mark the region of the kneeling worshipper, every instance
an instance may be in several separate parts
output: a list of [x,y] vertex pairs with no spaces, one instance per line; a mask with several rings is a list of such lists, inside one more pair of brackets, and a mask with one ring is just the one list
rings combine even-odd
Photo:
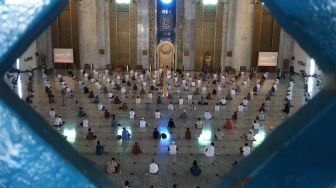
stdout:
[[204,99],[202,96],[198,103],[200,105],[208,105],[208,104]]
[[96,135],[91,131],[91,128],[89,128],[87,134],[85,138],[88,140],[91,140],[96,139]]
[[225,124],[224,128],[227,129],[232,129],[232,124],[230,120],[228,119],[227,118]]
[[121,101],[117,95],[114,99],[114,104],[120,104],[121,102]]
[[144,118],[141,118],[140,122],[139,123],[140,128],[145,128],[147,125],[146,120],[145,122]]
[[205,112],[204,113],[204,117],[206,120],[210,120],[210,119],[214,118],[211,114],[211,113],[207,111]]

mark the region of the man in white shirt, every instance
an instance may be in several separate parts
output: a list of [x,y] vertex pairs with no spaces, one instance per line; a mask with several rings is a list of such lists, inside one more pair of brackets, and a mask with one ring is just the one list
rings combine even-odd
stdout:
[[222,98],[220,102],[221,105],[226,105],[226,99],[224,98]]
[[216,140],[223,140],[224,134],[220,129],[217,129],[217,133],[216,131],[215,136]]
[[56,113],[52,107],[49,113],[51,115],[49,116],[53,119],[51,120],[55,120],[56,114]]
[[158,109],[157,109],[154,115],[155,115],[155,119],[160,119],[161,115],[161,114]]
[[260,83],[258,83],[256,84],[257,90],[259,92],[261,87]]
[[204,118],[207,120],[209,120],[213,118],[214,117],[210,114],[211,113],[207,111],[205,112],[204,113]]
[[214,144],[212,141],[211,145],[208,146],[204,148],[204,152],[207,157],[213,157],[214,155],[215,149]]
[[168,104],[168,109],[169,111],[173,111],[174,110],[174,106],[170,101],[170,104]]
[[260,126],[260,123],[256,121],[258,120],[254,120],[253,125],[253,129],[255,130],[259,130]]
[[218,103],[216,103],[215,106],[215,112],[219,112],[220,111],[220,107]]
[[179,100],[179,105],[183,105],[183,98],[181,96]]
[[172,141],[172,143],[168,146],[168,150],[170,155],[176,155],[177,153],[177,149],[178,151],[177,146],[175,142],[176,141]]
[[252,129],[250,129],[248,134],[246,134],[246,139],[249,141],[254,141],[255,140],[254,137],[254,133]]
[[141,100],[139,96],[137,96],[136,100],[136,104],[140,104],[141,102]]
[[243,107],[242,102],[238,107],[238,109],[237,107],[238,112],[243,112],[244,110],[244,105]]
[[235,91],[234,89],[231,89],[230,94],[233,98],[234,97],[236,92]]
[[153,96],[151,92],[149,92],[148,95],[148,99],[152,99]]
[[84,118],[82,123],[84,128],[88,128],[89,126],[89,122],[87,118],[86,117]]
[[98,110],[101,111],[102,111],[106,108],[104,106],[100,101],[97,106],[98,106]]
[[147,125],[146,120],[145,122],[144,118],[142,118],[139,123],[140,128],[145,128]]
[[204,85],[202,88],[202,93],[205,94],[206,92],[206,87]]
[[61,116],[59,116],[55,118],[54,125],[57,126],[62,126],[63,122],[62,121]]
[[198,118],[198,120],[195,124],[195,127],[199,129],[202,129],[203,127],[203,121],[202,123],[201,118]]
[[247,98],[244,98],[243,102],[243,106],[247,107],[246,106],[248,105],[248,101]]
[[187,94],[187,99],[188,101],[192,101],[192,95],[190,93],[188,96]]
[[244,157],[248,156],[251,152],[251,149],[249,145],[248,147],[248,143],[245,143],[245,146],[241,148],[243,149],[241,151]]
[[129,117],[130,119],[134,119],[136,115],[134,111],[133,112],[133,107],[129,113]]
[[121,93],[124,94],[126,93],[126,91],[125,87],[122,87],[121,89]]

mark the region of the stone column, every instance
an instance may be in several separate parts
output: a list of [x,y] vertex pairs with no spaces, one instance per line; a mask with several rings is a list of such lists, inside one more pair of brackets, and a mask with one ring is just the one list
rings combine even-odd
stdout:
[[278,63],[278,67],[282,69],[283,65],[283,60],[285,59],[289,59],[289,61],[294,54],[294,52],[295,40],[288,34],[282,29],[281,28],[280,37],[279,48]]
[[253,22],[254,8],[254,4],[252,4],[248,1],[244,0],[237,0],[236,11],[234,42],[233,59],[233,64],[232,62],[233,68],[235,68],[238,72],[241,65],[242,66],[246,66],[246,67],[248,71],[251,64],[252,43],[253,31]]
[[148,59],[149,39],[149,15],[148,4],[147,0],[138,0],[137,3],[137,25],[138,29],[137,42],[137,64],[142,66],[145,69],[149,69]]
[[[39,54],[41,58],[41,55],[47,56],[46,57],[47,68],[53,68],[54,66],[52,52],[52,41],[51,28],[50,26],[37,38],[36,42],[37,46],[37,51]],[[39,61],[36,62],[39,64]]]
[[195,49],[196,23],[196,1],[194,0],[185,0],[184,3],[184,31],[183,29],[184,36],[183,38],[184,48],[187,52],[186,56],[183,56],[183,62],[185,70],[194,70],[195,66]]
[[[228,0],[228,1],[225,7],[228,7],[227,19],[226,20],[227,23],[223,24],[223,27],[227,26],[226,27],[226,34],[223,34],[223,38],[225,35],[227,39],[222,41],[225,42],[225,49],[223,46],[223,48],[225,51],[226,49],[225,54],[222,54],[222,58],[223,56],[225,60],[224,63],[225,66],[233,66],[233,52],[234,48],[235,32],[235,27],[236,21],[235,23],[236,18],[237,0],[231,1],[233,0]],[[229,52],[230,55],[229,56],[226,52]]]
[[[109,26],[109,3],[104,1],[98,0],[96,0],[96,9],[97,7],[96,16],[96,22],[97,42],[97,57],[96,68],[105,68],[107,64],[110,64],[110,48],[109,41],[110,43]],[[98,51],[101,50],[101,52]]]
[[96,1],[90,0],[81,0],[83,1],[78,1],[78,19],[79,35],[80,57],[81,67],[84,67],[84,64],[94,64],[94,69],[98,68],[102,65],[98,63],[98,50],[97,17],[97,6]]

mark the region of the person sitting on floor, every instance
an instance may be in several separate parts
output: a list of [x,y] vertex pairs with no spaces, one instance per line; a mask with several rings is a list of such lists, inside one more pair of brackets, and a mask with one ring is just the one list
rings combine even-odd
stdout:
[[190,169],[192,175],[195,176],[199,176],[201,174],[201,170],[199,166],[200,165],[198,165],[196,160],[194,160],[194,161],[191,168]]
[[251,149],[249,145],[247,144],[249,143],[245,143],[245,147],[244,145],[241,149],[241,152],[244,157],[248,156],[251,152]]
[[100,141],[97,141],[96,148],[96,155],[102,155],[104,152],[104,147],[105,146],[101,145]]
[[154,128],[153,134],[153,138],[156,139],[160,139],[161,138],[161,134],[160,133],[157,129],[158,128]]
[[171,101],[168,105],[168,110],[170,111],[174,111],[174,106]]
[[208,105],[208,104],[204,99],[202,96],[198,103],[200,105]]
[[106,86],[102,89],[102,93],[107,94],[108,92],[108,90]]
[[123,126],[122,135],[121,134],[122,138],[121,136],[122,140],[130,140],[131,135],[130,134],[128,130],[124,127]]
[[214,88],[212,92],[213,95],[217,95],[217,90]]
[[161,96],[159,95],[158,94],[157,100],[156,100],[158,105],[161,104],[162,104]]
[[224,134],[220,129],[217,129],[216,133],[215,134],[215,139],[218,140],[223,140]]
[[254,133],[252,129],[249,129],[249,133],[247,134],[246,135],[246,139],[249,141],[255,141],[254,137]]
[[118,168],[118,165],[116,161],[115,162],[115,158],[112,158],[112,160],[108,162],[107,161],[106,168],[106,173],[110,174],[117,173],[118,171],[117,166]]
[[89,122],[87,118],[88,117],[84,117],[84,118],[81,124],[84,128],[88,128],[89,126]]
[[142,96],[145,95],[145,91],[143,87],[140,91],[140,95]]
[[205,112],[204,113],[204,117],[206,120],[210,120],[210,119],[214,118],[211,114],[211,113],[207,111]]
[[197,87],[194,93],[194,95],[199,95],[200,93],[198,88]]
[[224,128],[227,129],[232,129],[232,124],[230,120],[228,119],[227,118],[225,124]]
[[136,99],[136,104],[140,104],[141,102],[141,100],[139,96],[137,96]]
[[239,119],[238,118],[238,116],[237,112],[234,112],[233,116],[232,114],[232,119],[235,120]]
[[55,127],[56,126],[62,126],[63,124],[61,116],[58,116],[57,118],[57,114],[54,122]]
[[130,119],[134,119],[136,115],[135,111],[134,111],[132,107],[131,110],[129,113],[129,117]]
[[125,111],[129,110],[128,109],[128,107],[126,103],[122,103],[124,104],[118,109]]
[[168,146],[168,151],[170,155],[176,155],[178,150],[177,146],[175,141],[171,141],[173,142]]
[[202,123],[201,118],[198,118],[198,120],[195,124],[195,128],[202,129],[203,127],[203,121]]
[[237,108],[238,113],[239,112],[243,112],[244,110],[243,102],[242,104],[241,102]]
[[99,111],[104,111],[105,110],[105,106],[101,103],[103,102],[99,102],[97,106]]
[[137,142],[133,145],[132,149],[132,153],[135,155],[137,155],[141,153],[142,152],[138,143]]
[[91,128],[88,128],[88,130],[87,134],[85,138],[88,140],[91,140],[96,139],[97,136],[91,131]]
[[220,101],[221,106],[222,105],[226,105],[226,99],[224,98],[223,97]]
[[218,103],[216,103],[215,106],[215,112],[219,112],[220,111],[220,107]]
[[111,126],[113,128],[115,128],[119,125],[117,120],[116,119],[115,115],[113,113],[112,117]]
[[90,91],[88,97],[90,98],[94,98],[94,94],[93,91]]
[[180,116],[181,119],[185,120],[189,117],[188,116],[186,112],[186,110],[183,110],[182,114]]
[[121,101],[117,95],[114,99],[114,104],[120,104],[121,102]]
[[161,114],[158,109],[157,109],[154,115],[155,115],[155,119],[160,119],[161,118]]
[[207,100],[212,100],[212,97],[210,92],[209,92],[206,97]]
[[191,138],[191,132],[189,128],[187,128],[187,130],[185,132],[185,139],[190,140]]
[[213,141],[210,145],[204,148],[204,152],[207,157],[213,157],[215,152],[215,149]]
[[49,113],[52,120],[55,120],[56,117],[56,113],[54,109],[52,107]]
[[175,124],[173,120],[172,119],[171,117],[168,123],[168,128],[175,128]]
[[137,91],[138,89],[137,85],[134,83],[133,88],[134,91]]
[[96,97],[94,99],[93,103],[99,103],[100,101],[99,97],[98,96],[97,94]]
[[110,119],[110,112],[106,109],[105,108],[104,114],[104,118],[108,119],[109,117]]
[[259,121],[264,121],[265,119],[264,112],[262,111],[261,110],[257,117]]
[[228,93],[225,99],[228,100],[232,100],[233,98],[231,95],[231,93]]
[[147,127],[147,124],[145,120],[143,119],[145,118],[141,118],[140,122],[139,123],[140,128],[144,128]]
[[256,121],[258,120],[254,120],[252,127],[252,128],[258,132],[258,131],[260,127],[260,123],[258,122]]
[[153,158],[151,164],[150,162],[149,171],[150,175],[157,175],[159,171],[159,165],[156,163],[155,162]]

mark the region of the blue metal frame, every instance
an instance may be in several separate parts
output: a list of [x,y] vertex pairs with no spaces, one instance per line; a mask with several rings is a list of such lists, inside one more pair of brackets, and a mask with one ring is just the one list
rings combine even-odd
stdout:
[[[244,159],[226,176],[219,182],[218,187],[334,187],[336,179],[336,153],[334,149],[336,138],[334,134],[336,130],[336,107],[335,92],[324,90],[276,130],[254,151],[250,157]],[[0,187],[113,187],[112,182],[103,174],[69,146],[63,138],[52,130],[44,119],[16,96],[3,81],[0,81],[0,166]],[[280,25],[298,41],[301,45],[316,61],[324,72],[330,74],[336,71],[336,38],[335,34],[336,6],[333,0],[264,0],[267,6]],[[30,8],[35,7],[34,0],[29,0],[31,4],[8,7],[0,0],[0,76],[4,76],[5,71],[9,69],[16,58],[20,56],[34,39],[51,23],[67,4],[67,0],[51,0],[32,12]],[[20,30],[21,19],[29,21],[27,29]],[[10,32],[6,32],[9,27],[7,20],[17,28]]]
[[[2,79],[0,82],[0,136],[1,140],[0,145],[0,187],[115,187],[110,180],[88,160],[83,157],[78,153],[66,142],[62,136],[55,132],[45,120],[29,106],[15,95]],[[67,0],[52,0],[48,1],[34,0],[29,0],[26,4],[8,5],[1,1],[0,5],[0,63],[1,67],[0,72],[0,77],[4,77],[5,72],[10,68],[15,61],[29,46],[40,34],[44,29],[48,27],[57,16],[61,13],[68,2]]]
[[[279,187],[283,188],[304,187],[334,187],[336,180],[336,156],[335,147],[336,139],[335,135],[336,129],[336,104],[335,91],[332,85],[329,85],[312,100],[287,121],[280,126],[247,158],[243,160],[226,176],[220,181],[217,187]],[[315,60],[319,67],[328,75],[334,74],[336,69],[336,31],[336,10],[335,1],[331,0],[265,0],[265,4],[269,9],[276,20]]]

